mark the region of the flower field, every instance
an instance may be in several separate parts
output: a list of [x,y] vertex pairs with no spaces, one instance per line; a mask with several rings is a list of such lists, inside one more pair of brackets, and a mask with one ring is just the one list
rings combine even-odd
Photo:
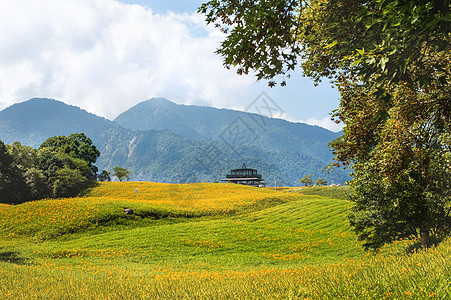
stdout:
[[[39,235],[43,238],[84,230],[88,228],[94,229],[106,223],[114,226],[125,222],[142,221],[142,217],[157,219],[184,217],[194,217],[214,215],[224,215],[278,204],[296,199],[293,195],[284,195],[270,190],[260,189],[229,184],[171,184],[140,182],[110,182],[100,183],[98,187],[92,189],[83,197],[63,199],[52,199],[30,202],[15,206],[0,204],[0,235],[11,237],[19,235]],[[134,212],[134,216],[124,216],[124,208],[131,208]]]
[[[451,275],[451,241],[446,241],[434,248],[406,254],[405,249],[413,244],[415,240],[402,241],[385,248],[378,254],[364,252],[348,225],[346,215],[351,203],[332,197],[343,193],[326,190],[328,197],[315,195],[316,191],[306,193],[253,188],[227,184],[206,184],[176,185],[128,182],[124,183],[103,183],[80,198],[42,200],[14,206],[0,205],[0,294],[3,299],[450,299]],[[124,208],[134,209],[134,215],[124,215]]]
[[294,198],[289,195],[282,195],[272,190],[251,187],[232,184],[198,183],[196,184],[174,184],[139,182],[110,182],[108,183],[100,183],[100,185],[88,193],[87,197],[104,197],[110,199],[118,199],[154,205],[168,205],[198,211],[213,213],[228,213],[237,211],[247,207],[252,207],[263,201],[269,201],[284,202]]

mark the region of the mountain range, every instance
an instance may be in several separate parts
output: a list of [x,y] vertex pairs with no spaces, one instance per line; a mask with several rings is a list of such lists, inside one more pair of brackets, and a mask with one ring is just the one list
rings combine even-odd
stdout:
[[140,103],[119,115],[115,120],[111,121],[60,101],[44,98],[33,98],[0,111],[0,139],[9,144],[17,141],[36,148],[49,137],[81,132],[89,136],[102,154],[96,162],[100,170],[110,170],[117,165],[133,171],[132,180],[140,180],[177,183],[210,181],[221,180],[232,169],[241,167],[243,163],[252,168],[258,169],[269,184],[276,179],[284,185],[296,186],[304,175],[313,174],[315,179],[324,178],[330,183],[343,183],[349,179],[349,172],[337,169],[329,173],[322,171],[333,159],[327,144],[341,135],[320,127],[268,117],[253,113],[224,109],[191,105],[179,105],[163,98],[154,98]]

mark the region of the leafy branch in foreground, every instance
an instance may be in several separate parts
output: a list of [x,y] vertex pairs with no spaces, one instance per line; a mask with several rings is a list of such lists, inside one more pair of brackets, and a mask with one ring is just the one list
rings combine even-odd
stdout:
[[[271,85],[275,85],[274,78],[278,75],[284,75],[294,71],[297,65],[301,65],[305,74],[320,82],[321,77],[337,78],[344,75],[358,75],[379,83],[386,82],[412,81],[409,66],[415,65],[421,68],[425,47],[436,53],[447,53],[451,47],[448,41],[451,30],[450,1],[444,1],[342,0],[313,0],[309,1],[293,0],[260,0],[256,1],[242,0],[214,0],[203,3],[198,12],[205,14],[207,23],[213,24],[228,35],[216,52],[224,57],[225,67],[238,66],[237,73],[248,74],[251,70],[255,71],[258,79],[268,79]],[[431,80],[431,76],[426,74],[418,80],[425,84]],[[433,67],[437,70],[442,70],[446,65],[439,62]]]
[[344,123],[344,135],[331,144],[335,155],[336,166],[351,165],[355,171],[351,184],[355,186],[354,200],[356,204],[351,219],[352,225],[367,247],[377,249],[384,244],[409,235],[421,235],[423,247],[430,244],[430,236],[449,231],[451,202],[450,164],[451,58],[451,1],[339,0],[313,0],[309,1],[267,0],[252,1],[213,0],[202,5],[199,11],[205,14],[207,22],[217,24],[227,35],[217,52],[224,57],[225,67],[238,66],[238,73],[248,74],[251,69],[257,73],[257,79],[267,79],[272,87],[277,75],[289,75],[297,65],[301,66],[304,74],[314,79],[316,84],[327,76],[338,88],[341,95],[340,107],[332,114],[335,121]]

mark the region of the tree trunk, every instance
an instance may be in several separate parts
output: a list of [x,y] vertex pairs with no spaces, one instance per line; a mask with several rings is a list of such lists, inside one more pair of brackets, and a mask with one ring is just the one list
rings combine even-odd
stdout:
[[426,227],[421,227],[420,230],[421,243],[423,248],[428,247],[430,244],[430,238],[429,229]]

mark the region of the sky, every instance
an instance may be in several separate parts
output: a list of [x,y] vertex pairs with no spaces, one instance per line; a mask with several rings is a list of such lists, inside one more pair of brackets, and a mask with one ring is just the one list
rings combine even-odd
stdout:
[[198,0],[1,0],[0,5],[0,110],[13,104],[37,97],[53,98],[111,120],[126,110],[142,101],[155,97],[165,98],[179,104],[211,106],[221,108],[245,110],[263,95],[279,108],[275,116],[295,122],[303,122],[336,131],[342,129],[330,120],[330,114],[339,104],[339,93],[326,82],[314,87],[312,80],[303,76],[300,69],[287,81],[287,86],[269,88],[266,81],[257,82],[253,75],[237,75],[234,69],[228,70],[223,67],[222,58],[214,53],[225,36],[212,26],[207,26],[203,16],[195,12],[204,1]]

